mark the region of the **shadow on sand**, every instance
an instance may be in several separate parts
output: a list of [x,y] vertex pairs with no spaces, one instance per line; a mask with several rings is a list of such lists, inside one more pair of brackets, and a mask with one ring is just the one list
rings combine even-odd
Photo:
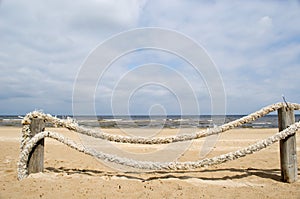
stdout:
[[[260,178],[269,179],[276,181],[281,181],[281,173],[280,169],[259,169],[255,168],[239,169],[235,168],[213,169],[208,169],[197,171],[173,171],[169,172],[165,171],[143,172],[120,172],[114,171],[110,172],[90,169],[78,169],[61,167],[57,168],[52,167],[48,167],[44,170],[49,173],[64,173],[68,175],[78,174],[83,175],[94,176],[98,176],[119,177],[144,181],[149,181],[163,179],[172,179],[170,178],[179,179],[195,179],[195,178],[203,180],[227,180],[242,179],[247,178],[252,176],[256,176]],[[219,173],[221,172],[223,173],[218,175],[222,177],[211,177],[212,175],[208,173]]]

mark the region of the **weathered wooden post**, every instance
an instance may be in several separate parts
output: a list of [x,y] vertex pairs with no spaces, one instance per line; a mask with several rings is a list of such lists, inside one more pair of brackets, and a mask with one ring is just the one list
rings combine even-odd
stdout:
[[[297,181],[298,170],[297,161],[296,139],[296,134],[293,134],[282,140],[280,140],[280,155],[281,173],[282,181],[291,183]],[[295,119],[294,110],[291,108],[287,107],[283,107],[278,110],[278,121],[279,131],[281,131],[288,127],[292,124],[295,123]]]
[[[44,169],[44,139],[41,139],[33,149],[30,155],[29,154],[28,171],[29,174],[34,173],[42,172]],[[33,118],[30,125],[31,137],[32,137],[38,133],[44,131],[45,127],[45,123],[43,119],[35,118]]]

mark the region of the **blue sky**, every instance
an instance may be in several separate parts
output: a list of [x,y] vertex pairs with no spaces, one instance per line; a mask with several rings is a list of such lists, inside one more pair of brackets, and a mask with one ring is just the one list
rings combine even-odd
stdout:
[[[37,109],[54,114],[72,114],[72,96],[74,83],[82,65],[91,51],[98,45],[110,37],[121,32],[136,28],[149,27],[160,27],[177,31],[193,39],[205,49],[217,67],[222,78],[226,96],[226,114],[247,114],[267,105],[280,101],[283,93],[289,102],[299,102],[300,96],[299,88],[300,82],[299,74],[300,64],[300,1],[193,1],[172,1],[104,0],[73,1],[69,0],[43,2],[36,0],[23,1],[13,0],[1,0],[0,5],[0,114],[22,114]],[[123,99],[128,88],[137,88],[132,85],[145,76],[144,71],[135,70],[128,78],[120,79],[126,73],[139,65],[153,63],[159,63],[178,70],[191,85],[202,114],[210,114],[210,97],[205,80],[195,76],[189,65],[177,57],[163,52],[145,50],[136,52],[121,58],[113,64],[104,78],[104,83],[99,81],[95,94],[95,109],[97,114],[112,114],[112,109],[125,102],[124,107],[128,106],[129,111],[120,109],[118,113],[145,114],[177,114],[181,106],[186,106],[192,115],[194,104],[188,101],[193,95],[185,95],[186,88],[182,87],[182,82],[176,80],[176,74],[163,70],[157,72],[149,71],[147,73],[161,79],[174,79],[170,89],[156,84],[139,87],[129,98]],[[188,96],[183,98],[176,101],[176,96]]]

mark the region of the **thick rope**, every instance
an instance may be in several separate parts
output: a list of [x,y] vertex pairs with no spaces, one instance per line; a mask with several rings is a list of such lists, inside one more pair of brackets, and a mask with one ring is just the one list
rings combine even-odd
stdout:
[[208,158],[201,160],[193,162],[161,162],[139,161],[131,159],[119,157],[114,155],[107,154],[102,152],[96,152],[92,150],[86,148],[81,144],[79,144],[57,133],[47,131],[36,134],[32,139],[25,144],[22,151],[20,156],[20,160],[18,164],[18,179],[20,180],[28,176],[28,163],[29,155],[33,149],[36,144],[42,139],[49,137],[54,139],[78,151],[108,162],[111,162],[139,169],[160,170],[185,170],[196,169],[207,166],[219,164],[232,160],[234,160],[245,156],[261,150],[286,137],[295,133],[300,127],[300,122],[297,122],[288,128],[269,137],[263,140],[257,142],[245,148],[232,152],[211,158]]
[[22,121],[23,126],[23,130],[21,148],[22,149],[24,145],[30,138],[30,131],[29,127],[32,118],[41,118],[57,127],[64,127],[79,133],[82,134],[105,140],[122,143],[141,144],[165,144],[184,141],[187,141],[221,133],[234,128],[258,119],[268,114],[269,113],[288,106],[288,108],[296,110],[300,110],[300,104],[292,103],[277,103],[263,108],[262,109],[251,114],[234,121],[225,124],[221,126],[205,130],[203,130],[193,133],[172,136],[164,137],[144,138],[146,137],[133,137],[109,134],[101,131],[82,127],[78,125],[75,121],[70,118],[63,120],[52,116],[48,114],[46,114],[36,111],[30,113],[26,115]]

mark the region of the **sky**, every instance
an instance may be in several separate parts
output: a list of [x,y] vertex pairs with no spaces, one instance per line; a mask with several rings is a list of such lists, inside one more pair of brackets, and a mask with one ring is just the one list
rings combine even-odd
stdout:
[[[16,0],[1,0],[0,7],[0,114],[23,114],[35,110],[42,110],[47,113],[56,114],[73,114],[77,106],[86,107],[82,104],[87,96],[84,92],[77,94],[80,99],[74,106],[74,88],[90,54],[108,39],[127,31],[150,27],[154,27],[174,31],[191,39],[204,49],[216,67],[216,83],[222,83],[222,89],[213,90],[204,74],[196,74],[193,66],[180,57],[166,51],[155,49],[140,49],[122,56],[111,64],[102,76],[97,73],[98,79],[85,85],[93,85],[94,104],[90,104],[97,115],[106,114],[212,114],[212,92],[224,93],[223,100],[226,114],[248,114],[270,104],[282,101],[282,94],[290,102],[299,102],[300,96],[299,88],[300,82],[299,74],[300,64],[300,1],[255,1],[227,1],[189,0],[185,1],[169,0],[162,1],[156,0],[88,0],[84,1],[58,0],[47,1],[31,0],[26,1]],[[81,114],[92,114],[81,109]],[[88,86],[82,88],[89,90]]]

